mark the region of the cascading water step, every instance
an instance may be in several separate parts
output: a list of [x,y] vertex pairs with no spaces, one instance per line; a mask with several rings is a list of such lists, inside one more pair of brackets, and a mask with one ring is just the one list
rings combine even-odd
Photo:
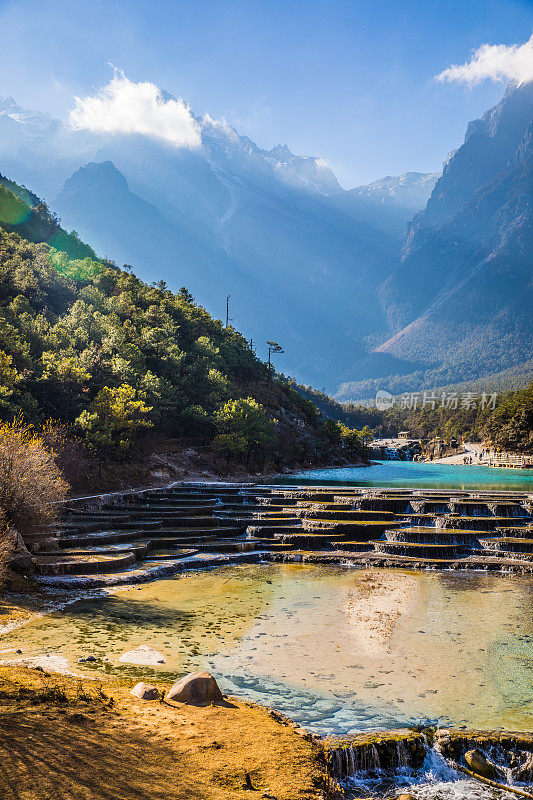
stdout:
[[302,530],[301,526],[289,525],[275,525],[273,524],[265,525],[261,522],[259,525],[255,524],[250,525],[246,527],[247,534],[251,537],[255,537],[267,539],[273,538],[279,535],[288,535],[296,533]]
[[329,522],[325,520],[303,519],[303,528],[308,531],[335,534],[347,534],[354,540],[368,541],[372,538],[383,534],[386,529],[390,529],[403,525],[402,521],[395,522],[387,521],[378,522],[374,521],[357,520],[341,522]]
[[332,541],[331,544],[334,550],[339,550],[345,552],[357,552],[359,553],[372,551],[374,548],[373,542],[349,541],[337,541],[339,542]]
[[280,540],[274,539],[250,537],[248,540],[254,543],[258,549],[265,550],[280,551],[293,549],[294,545],[290,542],[285,542]]
[[[119,543],[122,542],[131,542],[134,537],[130,531],[99,531],[80,535],[74,534],[62,536],[58,539],[58,547],[61,549],[66,548]],[[138,535],[138,539],[142,540],[145,536],[144,532],[139,531]]]
[[481,541],[481,550],[490,555],[508,555],[515,558],[529,560],[533,560],[533,539],[499,537],[485,539]]
[[399,542],[384,540],[372,542],[376,551],[381,553],[419,558],[451,559],[466,555],[466,548],[462,545],[437,543]]
[[330,509],[332,508],[320,509],[310,508],[302,511],[300,515],[306,520],[310,521],[315,520],[321,520],[337,522],[354,521],[366,521],[370,522],[377,521],[394,521],[396,515],[391,512],[363,510],[349,509]]
[[34,556],[34,561],[37,573],[41,575],[85,575],[99,573],[109,573],[129,566],[136,563],[136,555],[131,552],[103,555],[101,554],[86,554],[82,556],[73,555],[69,556]]
[[466,547],[472,547],[477,546],[478,540],[478,533],[473,531],[464,531],[453,529],[443,529],[432,527],[412,526],[414,527],[403,527],[385,530],[384,535],[385,540],[393,542],[399,542],[425,544],[441,544],[460,545]]
[[433,526],[445,529],[454,529],[478,531],[494,531],[501,527],[509,527],[515,525],[519,519],[523,519],[524,523],[529,521],[529,517],[518,518],[498,517],[490,516],[486,517],[476,516],[457,516],[450,514],[442,515],[405,513],[405,518],[409,520],[412,526],[417,526],[426,527]]
[[195,555],[200,551],[196,546],[195,547],[185,548],[179,548],[164,550],[166,549],[155,549],[151,550],[146,560],[146,563],[171,560],[185,558]]
[[529,525],[526,525],[521,527],[517,527],[497,528],[496,531],[501,537],[505,536],[515,538],[520,538],[533,539],[533,526]]
[[264,529],[269,528],[275,528],[281,526],[301,526],[302,522],[298,517],[284,517],[278,516],[270,517],[236,517],[228,516],[217,518],[229,524],[236,525],[241,525],[246,528],[251,527],[260,527]]
[[123,553],[133,553],[137,560],[141,560],[150,550],[153,543],[149,540],[130,541],[122,543],[105,543],[94,545],[88,545],[84,547],[75,547],[68,549],[64,548],[58,551],[59,559],[66,559],[72,557],[79,557],[103,555],[111,555]]
[[299,549],[320,550],[331,548],[334,542],[344,542],[346,538],[345,534],[338,534],[303,532],[291,533],[275,534],[276,538],[280,538],[283,543],[288,543]]

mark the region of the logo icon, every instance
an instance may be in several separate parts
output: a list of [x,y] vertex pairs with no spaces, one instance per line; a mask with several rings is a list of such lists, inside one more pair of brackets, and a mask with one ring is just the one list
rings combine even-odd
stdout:
[[379,390],[376,394],[375,403],[377,409],[381,411],[385,411],[391,408],[394,404],[394,397],[388,392],[383,390]]

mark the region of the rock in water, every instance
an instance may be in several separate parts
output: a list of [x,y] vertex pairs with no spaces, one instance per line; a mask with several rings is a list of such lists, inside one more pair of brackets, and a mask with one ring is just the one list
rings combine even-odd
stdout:
[[472,771],[477,774],[488,779],[498,781],[505,777],[504,773],[496,767],[493,763],[489,761],[481,751],[477,749],[473,749],[473,750],[465,752],[464,757],[466,762]]
[[173,685],[165,697],[169,700],[185,703],[193,705],[205,705],[211,702],[217,702],[223,699],[222,694],[214,677],[206,671],[201,671],[187,675]]
[[154,686],[143,682],[139,682],[134,686],[130,692],[130,694],[140,699],[147,700],[155,700],[159,699],[159,693],[158,689]]

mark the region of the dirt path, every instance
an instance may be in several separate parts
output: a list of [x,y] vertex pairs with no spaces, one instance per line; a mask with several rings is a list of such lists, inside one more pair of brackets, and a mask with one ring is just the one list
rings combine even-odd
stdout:
[[464,465],[464,457],[473,457],[473,465],[479,464],[479,456],[482,449],[483,449],[482,445],[475,443],[464,443],[464,448],[465,452],[458,455],[449,456],[438,459],[434,459],[431,463],[437,464]]

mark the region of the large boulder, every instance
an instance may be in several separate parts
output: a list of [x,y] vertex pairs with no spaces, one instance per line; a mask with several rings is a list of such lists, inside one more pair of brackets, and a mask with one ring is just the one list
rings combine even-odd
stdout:
[[192,705],[206,705],[212,702],[218,702],[223,700],[223,696],[214,677],[206,671],[200,671],[187,675],[173,684],[166,696],[166,700],[185,703]]
[[130,694],[140,699],[145,700],[155,700],[159,699],[159,693],[158,689],[154,686],[143,682],[139,682],[134,686],[130,692]]
[[491,780],[498,781],[505,777],[504,772],[496,767],[491,761],[489,761],[481,751],[477,749],[473,749],[464,753],[464,758],[471,771],[481,776]]

